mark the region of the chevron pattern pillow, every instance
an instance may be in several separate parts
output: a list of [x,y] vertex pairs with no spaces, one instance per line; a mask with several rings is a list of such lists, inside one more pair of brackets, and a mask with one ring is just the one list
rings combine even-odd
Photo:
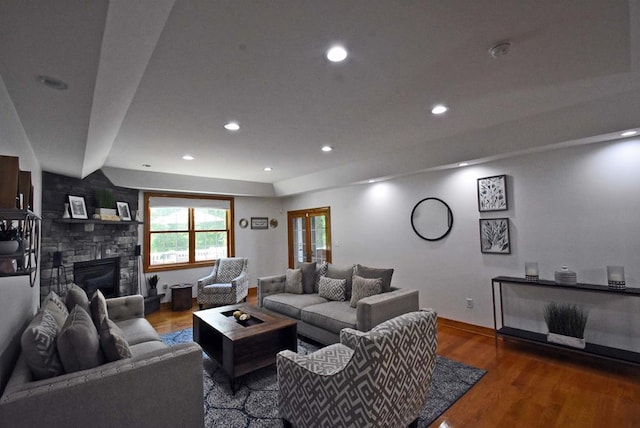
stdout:
[[346,301],[346,279],[334,279],[324,276],[320,278],[318,295],[321,297],[335,301]]
[[242,271],[244,267],[245,259],[243,258],[230,258],[226,259],[219,259],[218,264],[216,275],[216,283],[230,283],[236,278],[241,275]]
[[40,311],[32,320],[21,336],[21,344],[22,352],[35,380],[45,379],[63,374],[64,370],[57,351],[56,342],[57,336],[59,332],[59,327],[55,318],[47,309]]

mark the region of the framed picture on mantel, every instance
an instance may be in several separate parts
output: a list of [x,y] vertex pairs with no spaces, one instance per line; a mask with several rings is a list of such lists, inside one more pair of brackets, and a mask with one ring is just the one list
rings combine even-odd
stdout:
[[116,202],[117,209],[118,213],[122,220],[126,221],[130,221],[132,220],[129,205],[127,202]]
[[69,195],[68,197],[71,216],[74,219],[88,219],[88,216],[84,196],[77,196]]

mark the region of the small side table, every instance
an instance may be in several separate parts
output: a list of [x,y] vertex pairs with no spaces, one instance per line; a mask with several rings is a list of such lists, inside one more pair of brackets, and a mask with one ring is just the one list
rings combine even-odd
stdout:
[[146,315],[150,313],[154,312],[160,309],[160,301],[165,295],[163,292],[162,294],[158,294],[154,296],[150,296],[144,297],[144,314]]
[[172,295],[172,311],[178,311],[189,310],[192,306],[192,292],[193,284],[187,283],[183,283],[170,286],[171,291]]

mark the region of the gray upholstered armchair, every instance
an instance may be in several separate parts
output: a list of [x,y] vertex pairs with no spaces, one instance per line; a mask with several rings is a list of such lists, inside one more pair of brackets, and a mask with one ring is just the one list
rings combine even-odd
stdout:
[[384,322],[365,333],[351,329],[342,329],[339,343],[328,346],[306,356],[302,356],[290,351],[282,351],[277,356],[277,372],[279,391],[279,412],[286,426],[305,427],[362,427],[393,428],[417,425],[417,420],[424,406],[431,383],[436,360],[437,334],[436,313],[429,309],[405,314]]
[[211,274],[197,281],[197,299],[200,309],[205,305],[225,305],[234,304],[246,299],[248,292],[248,281],[249,283],[247,268],[248,262],[248,258],[237,258],[221,258],[217,260]]

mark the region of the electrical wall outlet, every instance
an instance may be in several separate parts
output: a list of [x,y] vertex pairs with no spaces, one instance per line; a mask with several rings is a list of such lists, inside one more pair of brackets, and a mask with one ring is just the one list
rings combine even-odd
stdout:
[[473,299],[469,298],[467,298],[466,301],[467,306],[466,307],[470,309],[471,309],[475,306],[474,305]]
[[163,287],[164,290],[167,290],[168,288],[168,284],[164,284]]

